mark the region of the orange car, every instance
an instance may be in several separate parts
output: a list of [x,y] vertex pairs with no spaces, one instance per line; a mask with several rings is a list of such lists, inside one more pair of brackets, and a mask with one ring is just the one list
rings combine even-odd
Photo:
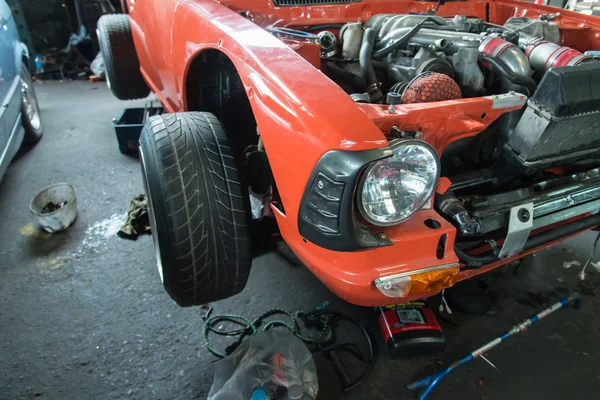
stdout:
[[338,296],[357,305],[376,306],[431,296],[459,281],[488,271],[600,224],[600,87],[600,66],[595,49],[600,49],[600,18],[514,0],[420,1],[388,0],[127,0],[123,5],[127,14],[103,16],[97,26],[110,88],[119,99],[136,99],[155,92],[168,113],[149,119],[140,137],[140,153],[160,274],[167,292],[181,306],[198,305],[235,295],[245,287],[252,263],[253,221],[275,217],[282,237],[305,265]]

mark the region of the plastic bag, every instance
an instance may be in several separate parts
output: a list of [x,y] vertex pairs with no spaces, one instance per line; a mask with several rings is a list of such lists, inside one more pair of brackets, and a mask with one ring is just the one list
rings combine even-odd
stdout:
[[288,330],[273,329],[268,331],[262,331],[247,339],[229,356],[215,363],[214,381],[208,396],[208,400],[251,400],[253,392],[262,389],[267,394],[267,398],[281,400],[294,399],[311,400],[316,398],[318,390],[316,367],[311,353],[305,344]]
[[101,79],[105,79],[105,75],[106,71],[104,60],[100,51],[92,62],[90,66],[90,68],[93,74],[101,78]]

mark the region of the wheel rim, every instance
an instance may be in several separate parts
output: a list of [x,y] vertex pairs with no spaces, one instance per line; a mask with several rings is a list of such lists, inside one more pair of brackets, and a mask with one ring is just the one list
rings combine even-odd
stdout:
[[32,84],[31,82],[28,82],[21,78],[21,82],[22,102],[24,111],[27,118],[31,125],[35,130],[39,130],[41,125],[39,109]]
[[112,90],[108,72],[107,69],[106,62],[104,58],[104,54],[106,54],[106,53],[103,48],[103,44],[104,44],[102,37],[103,38],[99,29],[96,29],[96,34],[99,39],[99,44],[101,48],[101,52],[105,67],[105,77],[107,85],[108,88]]
[[105,76],[107,87],[111,90],[112,90],[111,88],[111,84],[108,73],[109,72],[105,71]]
[[144,188],[146,193],[148,206],[148,212],[151,230],[151,234],[155,250],[155,255],[157,263],[157,267],[161,281],[164,283],[164,276],[163,269],[162,260],[158,238],[158,232],[156,227],[156,223],[151,193],[149,189],[149,186],[147,178],[145,162],[144,155],[141,147],[139,152],[140,156],[143,180]]

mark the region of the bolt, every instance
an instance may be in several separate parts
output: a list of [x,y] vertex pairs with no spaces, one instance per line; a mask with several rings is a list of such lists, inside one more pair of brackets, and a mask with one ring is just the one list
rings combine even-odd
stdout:
[[323,181],[318,181],[317,185],[319,189],[323,190],[321,189],[323,189],[325,185],[324,185]]
[[521,222],[525,222],[529,221],[530,217],[530,211],[525,208],[523,208],[518,211],[518,217]]
[[377,235],[380,240],[385,240],[387,239],[386,235],[382,232]]
[[416,132],[415,134],[415,138],[419,139],[423,137],[423,134],[420,132]]
[[402,137],[402,138],[406,137],[406,132],[402,131],[401,133],[400,131],[400,137]]
[[390,115],[391,114],[395,114],[395,105],[393,104],[391,104],[388,111]]

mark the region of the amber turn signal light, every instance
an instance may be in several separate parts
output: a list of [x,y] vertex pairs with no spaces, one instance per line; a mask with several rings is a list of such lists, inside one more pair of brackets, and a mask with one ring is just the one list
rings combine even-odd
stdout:
[[385,295],[389,297],[398,298],[406,297],[438,291],[453,286],[456,282],[457,277],[459,270],[458,264],[450,264],[394,275],[377,278],[374,282],[374,286]]

